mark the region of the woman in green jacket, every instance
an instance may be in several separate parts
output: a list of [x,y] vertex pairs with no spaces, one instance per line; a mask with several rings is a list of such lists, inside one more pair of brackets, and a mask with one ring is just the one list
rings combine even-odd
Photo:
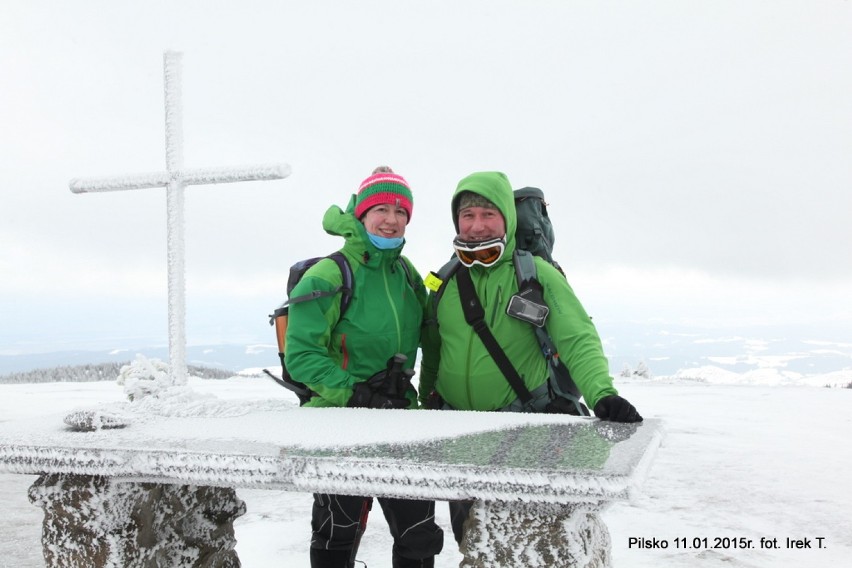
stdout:
[[[294,298],[315,292],[321,293],[314,299],[290,305],[285,357],[290,375],[315,393],[305,407],[417,408],[416,393],[412,388],[401,395],[366,381],[388,367],[388,363],[397,353],[407,356],[403,368],[410,369],[415,364],[426,294],[420,276],[402,253],[405,231],[413,211],[413,196],[406,180],[388,168],[380,167],[364,180],[345,211],[334,205],[324,214],[323,227],[327,233],[344,237],[345,243],[340,250],[352,269],[352,298],[342,318],[340,314],[340,294],[332,293],[344,283],[341,271],[333,259],[322,260],[309,269],[289,295]],[[362,508],[371,501],[362,497],[315,494],[312,519],[311,568],[347,568],[352,565]],[[378,498],[394,538],[393,563],[394,568],[434,566],[434,557],[443,547],[443,532],[434,522],[434,501]]]

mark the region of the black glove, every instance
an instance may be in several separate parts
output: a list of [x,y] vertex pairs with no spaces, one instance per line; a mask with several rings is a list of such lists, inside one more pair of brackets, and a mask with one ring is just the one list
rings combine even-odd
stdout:
[[391,397],[374,391],[367,382],[359,382],[353,388],[353,393],[347,403],[347,407],[368,408],[406,408],[410,405],[410,401],[406,398]]
[[641,422],[644,420],[634,406],[625,399],[617,395],[609,395],[598,401],[594,408],[594,412],[598,419],[624,423]]

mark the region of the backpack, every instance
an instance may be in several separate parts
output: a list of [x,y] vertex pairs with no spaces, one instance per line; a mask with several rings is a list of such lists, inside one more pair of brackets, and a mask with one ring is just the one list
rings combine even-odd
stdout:
[[[279,378],[266,369],[262,369],[264,373],[280,385],[295,393],[300,401],[300,405],[304,405],[315,393],[309,389],[302,383],[294,379],[287,370],[285,360],[286,333],[288,324],[289,306],[296,303],[313,300],[317,298],[341,294],[338,322],[342,319],[351,302],[354,290],[354,280],[352,268],[342,252],[338,251],[324,257],[313,257],[299,261],[290,266],[286,290],[288,299],[269,315],[269,324],[275,326],[277,343],[283,375]],[[320,261],[327,258],[332,260],[337,264],[342,276],[342,284],[331,291],[316,291],[296,297],[290,297],[290,293],[308,270]],[[398,260],[402,267],[408,282],[414,287],[410,265],[400,256]]]
[[543,190],[532,187],[526,187],[514,191],[514,196],[517,219],[517,226],[515,234],[516,248],[527,251],[546,260],[564,274],[563,270],[553,258],[552,254],[555,238],[554,230],[545,204]]
[[[540,290],[534,256],[538,256],[549,262],[564,276],[564,271],[552,256],[555,234],[546,206],[543,192],[540,188],[527,187],[514,191],[517,222],[515,235],[516,247],[513,258],[520,295],[536,287]],[[580,402],[581,395],[567,368],[559,357],[554,343],[543,325],[531,324],[542,353],[545,358],[550,376],[549,386],[554,402],[554,412],[589,416],[588,408]],[[426,280],[426,285],[432,292],[432,315],[429,324],[437,324],[437,308],[447,281],[453,277],[461,264],[457,257],[453,256],[437,273],[430,273]],[[520,399],[522,394],[513,386]]]

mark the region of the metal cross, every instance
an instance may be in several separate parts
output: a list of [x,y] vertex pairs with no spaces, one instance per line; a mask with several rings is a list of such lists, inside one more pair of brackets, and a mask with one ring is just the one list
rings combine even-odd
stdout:
[[290,166],[286,164],[269,164],[226,168],[184,169],[181,94],[181,74],[182,52],[166,51],[164,55],[166,165],[166,171],[142,174],[96,178],[74,179],[70,180],[70,190],[75,193],[102,192],[161,187],[166,187],[167,205],[168,306],[169,354],[172,383],[176,385],[186,384],[187,378],[185,322],[184,201],[184,189],[186,185],[196,185],[282,179],[290,175]]

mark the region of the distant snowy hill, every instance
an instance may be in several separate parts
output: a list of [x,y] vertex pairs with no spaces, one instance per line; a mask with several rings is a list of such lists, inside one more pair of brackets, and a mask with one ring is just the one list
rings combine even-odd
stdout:
[[[679,383],[698,383],[736,385],[842,387],[852,384],[852,344],[826,341],[770,341],[732,337],[719,339],[695,338],[686,342],[682,336],[671,336],[671,342],[658,341],[653,345],[635,344],[626,349],[604,339],[612,373],[617,383],[625,381]],[[169,360],[167,347],[150,347],[138,349],[117,349],[97,351],[78,350],[28,354],[0,355],[0,381],[12,374],[26,373],[34,370],[75,367],[97,364],[112,364],[117,367],[132,360],[139,354],[152,359]],[[260,374],[262,369],[279,370],[277,346],[270,344],[220,345],[190,346],[187,350],[189,364],[234,373]],[[106,372],[102,375],[80,380],[109,380],[118,374]]]
[[824,326],[810,328],[803,326],[757,326],[744,328],[714,329],[686,326],[653,326],[645,324],[625,324],[611,325],[598,323],[613,377],[637,375],[636,370],[646,366],[653,380],[701,382],[713,384],[790,385],[819,386],[844,386],[852,382],[852,346],[846,330]]
[[[137,348],[120,348],[104,350],[76,350],[36,353],[0,354],[0,375],[46,368],[113,362],[117,363],[128,362],[134,359],[138,353],[152,359],[168,360],[168,348],[164,346]],[[187,346],[188,364],[222,369],[236,372],[247,368],[276,367],[279,363],[276,346],[272,344],[264,345],[215,345]]]
[[[852,382],[852,344],[847,330],[838,326],[770,325],[743,327],[713,328],[681,324],[615,322],[596,318],[595,322],[601,337],[612,375],[618,380],[628,378],[721,384],[844,386]],[[124,363],[132,360],[139,354],[151,359],[169,360],[166,344],[143,347],[131,347],[117,339],[114,343],[107,340],[93,347],[82,343],[75,349],[56,349],[48,340],[41,346],[31,345],[26,348],[0,345],[0,375],[37,369],[113,362]],[[221,369],[235,373],[249,369],[279,369],[279,362],[273,329],[264,327],[269,335],[260,335],[251,343],[187,345],[187,364]]]
[[832,372],[813,374],[803,374],[776,368],[767,368],[739,373],[715,366],[704,366],[702,367],[682,369],[672,375],[652,378],[648,382],[682,383],[693,382],[720,385],[786,386],[839,387],[847,387],[852,388],[852,368]]

